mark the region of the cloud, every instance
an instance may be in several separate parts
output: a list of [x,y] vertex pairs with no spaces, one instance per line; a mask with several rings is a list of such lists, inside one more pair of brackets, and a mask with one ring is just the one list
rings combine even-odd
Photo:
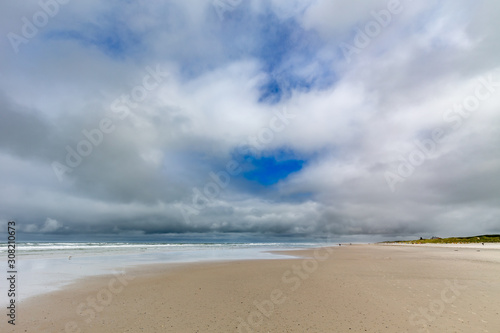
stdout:
[[63,227],[63,224],[54,219],[48,218],[47,218],[44,225],[43,226],[40,230],[42,233],[51,233],[57,231]]
[[47,234],[54,233],[59,231],[63,228],[63,224],[54,219],[48,218],[47,218],[42,226],[39,227],[38,225],[34,224],[30,224],[26,225],[23,229],[24,232],[29,233],[49,233]]
[[[498,232],[500,163],[496,149],[500,143],[500,93],[498,23],[498,4],[490,3],[473,4],[463,1],[400,2],[400,7],[384,28],[377,18],[390,8],[387,1],[372,0],[358,6],[346,1],[248,1],[219,16],[210,1],[174,1],[135,3],[89,1],[61,6],[58,13],[15,53],[6,37],[0,43],[0,116],[0,219],[16,219],[25,232],[51,234],[147,235],[169,233],[255,233],[261,235],[350,235],[389,237],[432,234],[460,235]],[[9,4],[0,15],[0,32],[22,34],[24,16],[30,19],[40,8],[37,1]],[[150,68],[168,73],[155,88],[146,90]],[[365,38],[365,46],[356,45],[356,38],[371,25],[380,24],[380,31]],[[291,115],[277,131],[277,115],[284,110]],[[52,167],[55,161],[66,167],[60,182]],[[108,133],[96,134],[104,119],[114,126]],[[227,172],[228,185],[220,186],[213,175]],[[78,152],[81,162],[69,167],[68,155]],[[348,58],[342,48],[344,43],[358,47]],[[387,181],[387,172],[398,177],[393,189]],[[429,143],[436,131],[443,133],[442,140]],[[241,172],[228,173],[236,164]],[[477,92],[484,96],[474,105]],[[404,177],[400,174],[404,167],[410,168]],[[432,154],[422,151],[425,144]]]

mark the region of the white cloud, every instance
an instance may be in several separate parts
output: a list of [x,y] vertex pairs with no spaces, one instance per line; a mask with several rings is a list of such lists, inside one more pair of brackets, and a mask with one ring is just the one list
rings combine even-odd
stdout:
[[51,233],[55,232],[59,230],[63,227],[63,224],[55,219],[47,218],[43,226],[41,227],[40,232],[45,233]]
[[[474,92],[479,78],[498,73],[498,5],[492,2],[472,5],[465,1],[401,2],[403,9],[385,29],[347,63],[339,47],[341,42],[352,43],[356,30],[374,18],[371,12],[387,9],[387,0],[370,0],[361,5],[346,1],[256,1],[242,3],[221,21],[209,1],[177,1],[123,4],[119,2],[69,2],[39,34],[14,54],[5,39],[1,42],[0,110],[3,120],[0,126],[0,199],[5,216],[19,216],[28,232],[108,233],[127,232],[238,231],[242,232],[370,234],[399,235],[425,232],[474,233],[499,231],[497,223],[500,169],[496,151],[500,130],[500,87],[469,117],[454,131],[442,114]],[[209,173],[224,170],[228,162],[236,158],[238,145],[268,126],[275,112],[285,108],[298,116],[264,148],[266,154],[288,149],[296,158],[308,160],[303,169],[272,186],[263,186],[239,176],[232,177],[230,185],[187,225],[178,207],[193,202],[193,188],[201,188],[210,181]],[[447,128],[446,140],[440,143],[434,157],[427,160],[392,193],[383,175],[394,168],[415,149],[415,140],[426,140],[434,128]],[[74,149],[85,137],[81,130],[97,128],[104,117],[111,117],[116,128],[60,183],[50,167],[53,160],[65,162],[67,145]],[[159,65],[171,75],[134,108],[129,117],[120,121],[109,108],[112,102],[142,83],[149,67]],[[0,34],[19,29],[22,16],[39,9],[36,2],[9,4],[0,15]],[[267,84],[275,80],[284,98],[275,104],[259,101]]]

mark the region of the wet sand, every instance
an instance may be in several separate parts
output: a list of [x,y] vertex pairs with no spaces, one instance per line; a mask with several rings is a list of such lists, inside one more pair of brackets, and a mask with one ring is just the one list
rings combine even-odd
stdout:
[[0,327],[1,332],[242,332],[500,332],[500,250],[491,248],[459,248],[379,245],[345,245],[335,248],[296,251],[305,258],[282,260],[253,260],[196,264],[143,266],[130,270],[123,275],[86,278],[62,290],[38,296],[16,305],[16,326],[7,324],[8,317],[4,315]]

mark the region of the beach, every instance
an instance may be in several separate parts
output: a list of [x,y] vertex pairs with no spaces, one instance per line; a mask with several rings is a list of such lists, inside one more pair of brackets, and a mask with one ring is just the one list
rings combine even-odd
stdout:
[[16,326],[9,325],[5,316],[0,325],[0,332],[246,332],[500,332],[500,249],[486,245],[481,248],[425,246],[359,245],[345,244],[341,246],[288,252],[299,257],[288,259],[224,261],[220,262],[154,264],[138,266],[117,274],[87,277],[59,290],[35,296],[16,305]]

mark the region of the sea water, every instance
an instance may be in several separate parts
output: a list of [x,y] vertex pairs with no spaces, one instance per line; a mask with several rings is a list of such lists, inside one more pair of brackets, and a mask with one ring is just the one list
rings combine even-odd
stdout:
[[[18,303],[30,297],[59,289],[80,278],[108,274],[121,274],[128,268],[146,264],[177,263],[235,260],[293,258],[293,256],[271,253],[269,251],[276,251],[326,246],[331,244],[324,243],[174,243],[153,242],[149,243],[131,242],[25,242],[16,244],[17,293],[16,295]],[[7,273],[7,248],[5,243],[0,245],[0,258],[4,258],[0,263],[4,267],[3,271]],[[0,283],[0,295],[6,295],[8,287],[6,283]],[[6,297],[0,297],[0,304],[4,305]]]

